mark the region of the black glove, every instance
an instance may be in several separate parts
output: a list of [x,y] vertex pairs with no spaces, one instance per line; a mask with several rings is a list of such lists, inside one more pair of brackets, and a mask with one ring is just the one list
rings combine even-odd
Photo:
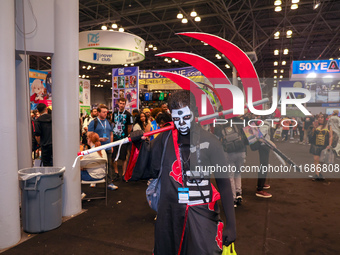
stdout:
[[142,137],[144,133],[142,130],[136,130],[138,131],[134,131],[130,133],[130,137],[133,144],[134,143],[136,146],[140,144],[141,141],[142,143]]

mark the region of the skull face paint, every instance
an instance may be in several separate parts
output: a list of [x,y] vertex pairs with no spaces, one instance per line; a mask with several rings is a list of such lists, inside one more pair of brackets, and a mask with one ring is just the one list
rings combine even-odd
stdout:
[[189,133],[191,125],[191,121],[192,113],[187,105],[186,107],[178,109],[173,109],[172,112],[172,118],[175,125],[180,134],[185,135],[186,135]]

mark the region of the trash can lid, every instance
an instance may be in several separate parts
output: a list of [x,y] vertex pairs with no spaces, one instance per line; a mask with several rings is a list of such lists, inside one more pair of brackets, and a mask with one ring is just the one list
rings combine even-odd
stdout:
[[35,177],[36,176],[42,176],[53,175],[63,173],[65,172],[65,167],[35,167],[31,168],[25,168],[18,171],[19,176],[19,180],[23,180],[24,181]]

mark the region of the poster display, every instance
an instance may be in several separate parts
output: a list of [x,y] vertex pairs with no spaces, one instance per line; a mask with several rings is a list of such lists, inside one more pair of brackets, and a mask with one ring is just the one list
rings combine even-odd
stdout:
[[118,107],[118,99],[122,97],[126,98],[126,105],[125,109],[129,110],[131,113],[133,109],[138,108],[139,93],[138,84],[139,76],[138,78],[139,71],[139,67],[127,67],[125,68],[118,68],[112,69],[112,100],[113,110]]
[[44,103],[48,107],[52,105],[52,83],[51,72],[35,70],[30,68],[29,73],[30,105],[31,110],[37,109],[36,108],[39,103]]
[[79,79],[79,98],[80,112],[84,114],[84,115],[89,114],[90,114],[91,107],[90,92],[90,80],[86,79]]

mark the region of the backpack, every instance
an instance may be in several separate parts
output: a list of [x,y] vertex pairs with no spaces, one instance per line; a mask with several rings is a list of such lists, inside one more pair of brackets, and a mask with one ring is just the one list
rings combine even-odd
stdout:
[[221,130],[222,138],[221,136],[222,141],[222,145],[225,152],[229,153],[233,152],[237,152],[243,150],[245,147],[243,139],[239,129],[238,129],[236,125],[234,125],[232,126],[225,127]]

